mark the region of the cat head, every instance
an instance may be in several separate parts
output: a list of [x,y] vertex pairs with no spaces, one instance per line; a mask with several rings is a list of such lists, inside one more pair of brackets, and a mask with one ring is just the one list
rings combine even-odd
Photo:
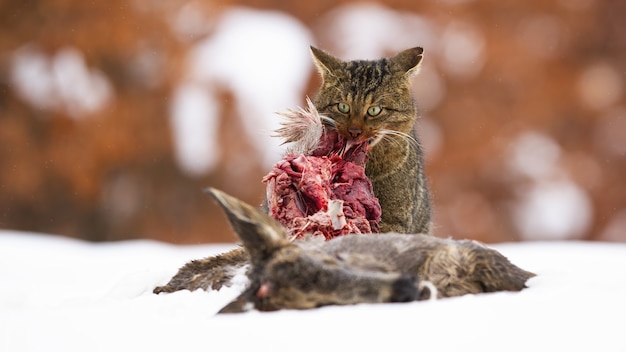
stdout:
[[343,61],[322,50],[311,47],[312,55],[323,82],[315,98],[315,105],[321,114],[329,117],[340,134],[347,138],[359,141],[369,141],[371,146],[389,134],[409,135],[413,126],[417,113],[410,91],[410,77],[418,72],[423,56],[423,48],[417,47],[405,50],[390,58],[368,61],[363,60]]

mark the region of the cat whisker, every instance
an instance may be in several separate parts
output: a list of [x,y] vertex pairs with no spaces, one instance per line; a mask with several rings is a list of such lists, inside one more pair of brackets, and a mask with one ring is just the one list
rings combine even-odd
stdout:
[[372,148],[373,147],[384,138],[386,134],[382,133],[377,133],[374,138],[373,138],[369,141],[368,150]]
[[397,147],[402,147],[402,145],[401,141],[397,139],[392,137],[392,135],[388,134],[382,134],[383,138],[381,140],[391,144],[393,144]]
[[400,138],[400,140],[405,140],[414,147],[417,148],[419,147],[417,140],[412,136],[406,133],[401,132],[393,130],[382,129],[377,132],[376,138],[373,140],[374,144],[370,143],[371,147],[372,146],[382,140],[388,141],[397,145],[401,145],[401,143],[397,138],[392,138],[395,136]]

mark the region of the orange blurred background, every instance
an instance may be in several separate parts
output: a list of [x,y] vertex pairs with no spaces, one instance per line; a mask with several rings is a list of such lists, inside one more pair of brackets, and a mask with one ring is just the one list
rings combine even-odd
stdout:
[[0,1],[0,228],[49,233],[96,241],[147,238],[176,243],[235,242],[221,212],[201,190],[210,185],[250,202],[259,205],[265,192],[261,179],[281,154],[270,134],[279,119],[274,112],[304,104],[305,97],[314,95],[319,81],[307,50],[311,44],[345,59],[374,59],[415,45],[425,48],[425,59],[420,74],[414,78],[414,94],[422,112],[417,128],[427,155],[426,169],[433,195],[435,235],[492,242],[532,240],[581,240],[626,241],[626,97],[626,2],[618,0],[555,0],[551,1],[465,0],[360,2],[354,1],[125,1],[40,0],[36,1]]

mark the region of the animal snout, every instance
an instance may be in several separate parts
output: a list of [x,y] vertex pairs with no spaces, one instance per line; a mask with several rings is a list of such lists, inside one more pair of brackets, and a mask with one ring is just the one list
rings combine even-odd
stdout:
[[360,136],[362,133],[363,132],[361,128],[359,127],[349,127],[348,130],[348,132],[352,138],[356,138]]
[[392,292],[390,302],[407,302],[414,301],[420,299],[420,293],[415,283],[415,278],[408,276],[403,276],[396,280],[392,285]]

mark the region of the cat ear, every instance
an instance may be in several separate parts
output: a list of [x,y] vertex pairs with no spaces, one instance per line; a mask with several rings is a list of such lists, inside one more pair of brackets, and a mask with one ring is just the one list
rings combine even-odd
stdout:
[[421,62],[423,58],[423,48],[419,47],[414,47],[416,48],[407,49],[397,54],[397,55],[390,59],[393,65],[396,66],[399,71],[411,75],[416,74],[419,70]]
[[343,64],[341,60],[322,50],[311,46],[310,48],[313,59],[318,70],[324,79],[329,76],[334,76],[333,72]]

